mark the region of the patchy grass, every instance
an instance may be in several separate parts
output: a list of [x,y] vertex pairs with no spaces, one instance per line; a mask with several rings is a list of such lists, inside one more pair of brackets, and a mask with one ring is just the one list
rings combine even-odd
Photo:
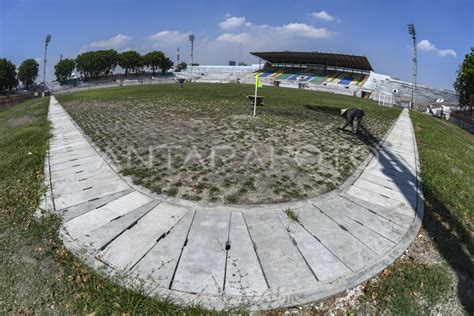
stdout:
[[[99,147],[111,157],[134,182],[157,192],[184,198],[217,202],[247,204],[281,202],[316,196],[331,190],[343,182],[368,154],[370,145],[381,138],[401,110],[377,106],[374,102],[352,97],[291,89],[266,87],[261,91],[265,95],[266,105],[258,109],[258,116],[254,118],[246,95],[253,93],[253,87],[246,85],[214,84],[189,84],[183,89],[173,84],[161,84],[96,90],[57,96],[59,100],[74,119]],[[370,137],[356,136],[336,129],[343,121],[339,114],[339,109],[344,107],[361,107],[367,112],[363,124]],[[209,183],[219,188],[218,193]]]
[[289,219],[295,222],[299,222],[299,220],[298,216],[294,211],[293,209],[289,208],[288,208],[283,212],[285,212]]
[[364,290],[366,297],[370,299],[372,304],[377,304],[377,311],[388,311],[394,315],[412,315],[429,314],[434,305],[445,300],[444,294],[450,290],[450,286],[452,281],[445,265],[441,265],[429,266],[417,264],[398,263],[385,270],[381,275],[379,279],[375,279],[366,286]]
[[[94,312],[98,314],[120,314],[124,313],[145,314],[201,314],[206,312],[199,308],[183,308],[170,301],[153,299],[144,295],[143,290],[132,291],[121,288],[83,265],[65,250],[57,236],[59,220],[56,216],[46,216],[37,222],[32,218],[38,204],[43,182],[43,164],[49,136],[49,125],[46,118],[47,114],[48,98],[30,100],[0,113],[0,313],[26,314],[85,314]],[[17,121],[19,117],[22,124],[10,124]]]
[[367,285],[364,300],[369,302],[373,306],[373,310],[403,315],[433,314],[440,313],[459,314],[463,311],[468,314],[474,314],[474,272],[473,255],[474,245],[473,241],[474,195],[474,165],[472,161],[474,154],[474,137],[464,130],[448,122],[425,115],[411,110],[411,117],[413,121],[418,144],[425,201],[425,212],[423,224],[419,237],[408,250],[407,255],[398,260],[395,265],[385,270],[382,274]]

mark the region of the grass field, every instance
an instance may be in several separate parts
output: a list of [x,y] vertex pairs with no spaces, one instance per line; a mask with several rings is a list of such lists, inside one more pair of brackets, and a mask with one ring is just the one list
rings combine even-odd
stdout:
[[[203,84],[189,84],[182,88],[173,84],[162,84],[98,90],[58,96],[58,99],[74,119],[99,147],[115,160],[122,169],[123,174],[131,176],[134,182],[156,192],[187,199],[240,204],[280,202],[316,196],[331,190],[340,185],[367,156],[372,142],[381,139],[401,110],[376,106],[374,102],[350,97],[290,89],[266,87],[259,92],[265,96],[266,105],[258,108],[258,116],[254,119],[251,106],[245,95],[252,94],[253,87],[245,85]],[[363,123],[368,135],[355,135],[337,130],[343,121],[339,114],[339,108],[360,107],[367,112]]]

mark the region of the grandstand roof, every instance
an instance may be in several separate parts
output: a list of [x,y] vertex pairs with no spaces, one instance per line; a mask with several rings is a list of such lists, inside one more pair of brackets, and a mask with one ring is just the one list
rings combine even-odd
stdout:
[[362,56],[328,53],[314,52],[297,52],[283,51],[281,52],[250,52],[254,55],[271,63],[290,64],[317,64],[335,67],[347,68],[370,71],[374,71],[366,56]]

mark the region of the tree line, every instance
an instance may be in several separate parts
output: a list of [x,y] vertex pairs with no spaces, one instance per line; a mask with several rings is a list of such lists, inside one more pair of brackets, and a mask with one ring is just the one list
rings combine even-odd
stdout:
[[110,50],[101,50],[85,52],[80,54],[74,59],[63,59],[55,65],[55,74],[58,81],[63,82],[71,78],[72,74],[75,68],[86,80],[91,79],[106,78],[115,72],[116,66],[120,66],[125,72],[126,77],[130,73],[138,73],[143,72],[145,67],[147,67],[152,70],[154,76],[158,69],[165,74],[173,65],[172,60],[165,56],[164,52],[158,51],[153,51],[141,56],[137,51],[127,51],[120,53],[112,49]]
[[[58,82],[64,82],[71,78],[75,68],[86,80],[91,79],[106,78],[115,72],[116,66],[120,66],[125,72],[126,77],[130,73],[138,73],[143,72],[146,67],[152,71],[154,76],[159,69],[164,74],[173,66],[173,62],[162,51],[152,51],[144,55],[140,55],[137,51],[127,51],[120,53],[114,50],[99,50],[81,53],[74,59],[63,59],[55,65],[55,75]],[[20,82],[27,91],[38,77],[39,69],[39,63],[34,59],[28,59],[22,62],[17,70],[16,65],[6,58],[0,58],[0,94],[11,94],[18,86]]]
[[27,90],[33,83],[34,83],[38,76],[39,70],[39,66],[38,62],[34,59],[28,59],[22,62],[19,67],[17,72],[15,64],[5,58],[0,58],[0,91],[2,94],[11,93],[18,85],[20,81]]

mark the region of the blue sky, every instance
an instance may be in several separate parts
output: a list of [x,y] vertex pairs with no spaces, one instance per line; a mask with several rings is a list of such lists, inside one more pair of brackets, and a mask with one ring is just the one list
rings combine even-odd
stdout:
[[411,80],[411,39],[407,32],[407,23],[415,23],[418,34],[419,83],[451,89],[458,67],[464,56],[474,44],[474,26],[472,22],[474,0],[405,0],[395,1],[373,0],[298,0],[204,1],[76,0],[0,0],[0,57],[9,59],[18,65],[24,59],[35,58],[42,63],[44,40],[47,33],[52,34],[48,57],[48,78],[52,79],[53,67],[62,53],[64,57],[74,57],[83,50],[115,48],[119,51],[134,49],[143,53],[155,49],[161,49],[176,61],[176,48],[180,47],[182,60],[189,62],[189,43],[186,36],[193,32],[196,36],[194,61],[203,64],[226,64],[230,59],[254,64],[259,62],[247,52],[252,51],[292,50],[334,52],[367,55],[376,72],[387,74],[403,80]]

